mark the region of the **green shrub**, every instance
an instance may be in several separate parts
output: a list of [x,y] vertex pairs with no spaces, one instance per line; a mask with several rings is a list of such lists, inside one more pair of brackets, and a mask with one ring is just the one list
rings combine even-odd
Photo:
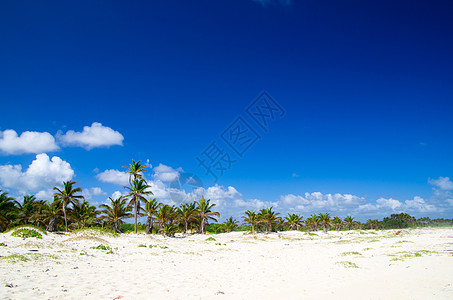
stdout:
[[108,246],[101,244],[100,245],[93,247],[89,248],[91,249],[104,250],[111,250],[109,251],[113,250]]
[[210,237],[205,240],[206,241],[217,241],[212,237]]
[[42,234],[37,231],[33,229],[25,228],[20,229],[16,230],[10,235],[16,237],[24,238],[24,239],[33,237],[35,238],[42,239]]
[[42,234],[47,235],[47,232],[43,229],[39,227],[32,225],[20,225],[18,226],[12,227],[5,231],[4,233],[6,233],[18,230],[19,229],[31,229],[41,233]]

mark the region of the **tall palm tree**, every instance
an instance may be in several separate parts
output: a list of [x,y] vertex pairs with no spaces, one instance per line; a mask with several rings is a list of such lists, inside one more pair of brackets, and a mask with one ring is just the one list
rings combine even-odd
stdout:
[[4,231],[10,224],[15,218],[17,214],[18,208],[19,203],[12,197],[8,196],[8,192],[2,192],[0,189],[0,231]]
[[203,235],[205,232],[205,226],[208,222],[210,220],[217,221],[214,216],[220,217],[220,216],[219,212],[213,212],[211,209],[216,205],[210,203],[210,199],[206,200],[202,195],[200,199],[197,203],[197,213],[200,218],[200,230]]
[[129,182],[132,185],[133,180],[134,181],[142,178],[142,173],[146,171],[147,170],[144,165],[141,164],[141,161],[138,161],[132,160],[132,164],[129,164],[129,166],[124,166],[124,168],[128,168],[127,169],[126,173],[130,173]]
[[303,225],[302,222],[303,216],[301,216],[297,214],[288,214],[288,215],[285,219],[290,227],[290,230],[296,230]]
[[179,219],[184,228],[184,233],[188,232],[189,224],[190,224],[195,220],[197,212],[196,204],[197,203],[194,202],[190,203],[185,203],[181,204],[181,206],[177,208],[177,212],[179,216]]
[[111,226],[112,230],[118,233],[120,233],[119,225],[124,223],[123,218],[128,218],[132,216],[131,212],[130,214],[131,208],[126,204],[127,199],[122,196],[116,199],[109,197],[110,204],[104,204],[100,205],[102,215],[100,218],[100,220],[105,222],[109,226]]
[[336,231],[342,230],[341,229],[343,225],[343,222],[341,218],[337,216],[335,217],[334,217],[332,221],[332,225],[333,225]]
[[137,217],[140,212],[140,203],[146,201],[145,196],[154,194],[150,191],[146,191],[150,187],[143,178],[139,178],[141,179],[136,179],[131,182],[131,186],[124,186],[130,191],[126,196],[129,200],[128,206],[134,206],[134,230],[137,234]]
[[55,196],[61,200],[63,207],[63,211],[65,223],[65,230],[67,233],[68,229],[67,218],[66,209],[69,204],[74,202],[75,199],[83,199],[85,198],[81,195],[77,195],[77,193],[81,193],[82,191],[83,190],[79,187],[77,188],[73,188],[73,185],[77,182],[73,181],[65,181],[67,182],[63,182],[64,188],[60,190],[59,188],[55,187],[54,186],[53,190],[58,191],[54,193],[54,197]]
[[327,213],[320,213],[318,217],[319,217],[319,220],[320,224],[323,228],[324,233],[327,233],[331,225],[330,215]]
[[255,227],[258,223],[259,219],[258,220],[258,216],[255,211],[248,210],[244,213],[247,215],[242,217],[244,221],[243,224],[244,225],[250,225],[251,227],[251,233],[254,234],[255,232]]
[[145,205],[143,211],[143,215],[147,217],[145,228],[145,232],[148,234],[151,234],[153,230],[153,223],[154,217],[157,212],[159,208],[162,204],[160,203],[154,198],[155,199],[146,200],[145,198]]
[[354,218],[350,216],[347,216],[344,220],[345,225],[349,227],[348,228],[350,231],[352,228],[356,223],[354,220]]
[[266,229],[267,233],[272,231],[274,226],[277,222],[277,217],[279,213],[273,211],[273,206],[269,208],[261,209],[259,213],[258,214],[259,223],[264,225]]

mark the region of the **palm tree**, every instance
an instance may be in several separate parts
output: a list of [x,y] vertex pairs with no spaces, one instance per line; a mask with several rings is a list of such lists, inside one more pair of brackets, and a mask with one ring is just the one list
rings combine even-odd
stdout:
[[274,207],[270,207],[270,208],[261,209],[259,213],[258,214],[259,223],[264,225],[266,229],[267,233],[272,231],[274,226],[277,222],[277,216],[280,214],[275,212],[271,209]]
[[4,231],[10,224],[17,214],[17,211],[19,203],[12,197],[9,197],[7,192],[2,192],[0,189],[0,231]]
[[132,209],[128,206],[126,204],[127,199],[122,196],[116,199],[109,197],[110,204],[104,204],[100,205],[101,211],[104,215],[99,218],[110,226],[111,226],[112,230],[118,233],[120,233],[119,225],[125,222],[122,219],[131,217],[133,215],[128,212]]
[[140,202],[145,202],[146,200],[145,196],[154,194],[150,191],[146,191],[150,187],[143,178],[139,179],[136,179],[131,182],[131,186],[126,186],[123,188],[127,188],[130,192],[125,196],[128,197],[130,201],[128,205],[129,207],[134,206],[134,230],[136,234],[137,232],[137,217],[140,212]]
[[343,223],[342,219],[337,216],[335,217],[334,217],[332,221],[332,225],[333,225],[336,231],[342,230],[341,229],[343,225]]
[[33,224],[34,222],[33,218],[35,213],[36,197],[33,195],[27,195],[23,197],[23,202],[22,204],[18,203],[18,211],[19,209],[18,220],[19,222],[25,224]]
[[378,229],[378,227],[379,221],[375,219],[368,219],[365,225],[368,227],[366,228],[373,229]]
[[179,219],[182,224],[184,228],[184,232],[185,234],[188,230],[189,224],[190,224],[195,220],[197,212],[196,204],[197,203],[194,202],[190,203],[185,203],[181,204],[181,206],[177,208],[177,212],[179,216]]
[[324,233],[328,233],[327,232],[329,229],[331,224],[330,215],[327,213],[320,213],[319,216],[319,221],[323,228]]
[[75,199],[83,199],[85,198],[81,195],[76,195],[77,193],[81,193],[83,189],[79,188],[73,188],[73,185],[77,182],[73,181],[65,181],[67,182],[63,182],[64,187],[61,191],[59,188],[55,187],[54,186],[53,190],[58,191],[53,195],[55,196],[61,200],[63,207],[63,211],[65,223],[65,230],[67,233],[68,229],[66,209],[68,205],[68,204],[73,203]]
[[244,213],[247,215],[242,217],[244,221],[243,224],[244,225],[250,225],[251,227],[251,233],[254,234],[255,232],[255,227],[258,223],[258,216],[255,211],[248,210]]
[[128,168],[127,169],[126,173],[129,173],[130,175],[129,182],[132,186],[132,181],[134,181],[142,178],[142,172],[144,172],[147,170],[144,165],[141,164],[141,161],[136,162],[133,160],[132,159],[132,164],[129,164],[129,166],[124,166],[124,168]]
[[353,217],[349,216],[347,216],[344,220],[345,225],[348,226],[348,230],[351,230],[353,226],[354,226],[356,222],[355,222]]
[[70,219],[73,221],[74,225],[76,224],[78,229],[85,227],[93,223],[96,219],[96,217],[99,213],[95,206],[91,206],[88,202],[84,200],[81,203],[78,199],[74,199],[73,204],[73,208],[69,210]]
[[169,235],[171,236],[175,227],[176,226],[169,226],[172,225],[177,225],[175,224],[174,224],[178,216],[178,215],[174,206],[172,206],[165,204],[166,205],[161,205],[159,209],[156,214],[156,219],[159,226],[159,232],[164,234],[165,237],[165,235]]
[[145,227],[145,231],[147,234],[151,234],[153,230],[153,223],[154,217],[157,212],[159,208],[162,204],[157,202],[156,198],[148,200],[145,199],[145,206],[143,210],[143,215],[147,217],[147,219]]
[[314,231],[317,231],[320,224],[320,221],[318,215],[314,214],[313,214],[308,218],[307,218],[305,223],[306,223],[307,228],[308,228]]
[[223,224],[223,227],[226,232],[230,232],[234,230],[237,226],[237,222],[233,217],[229,217]]
[[44,224],[46,227],[46,231],[53,232],[57,231],[57,227],[58,223],[62,218],[61,213],[63,209],[61,200],[55,196],[53,202],[45,201],[39,201],[36,206],[36,210],[34,218],[40,223]]
[[203,195],[197,203],[197,214],[200,218],[200,230],[203,235],[205,232],[205,226],[208,222],[210,220],[216,221],[218,220],[213,217],[215,216],[220,217],[220,213],[211,211],[211,210],[216,204],[210,204],[210,199],[206,200]]
[[285,218],[287,222],[290,227],[290,230],[296,230],[300,227],[302,226],[302,222],[303,216],[301,216],[297,214],[288,214],[287,218],[286,216]]

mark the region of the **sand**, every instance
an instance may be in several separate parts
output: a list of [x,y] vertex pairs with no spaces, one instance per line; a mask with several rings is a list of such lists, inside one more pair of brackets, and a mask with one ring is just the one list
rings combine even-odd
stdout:
[[[406,229],[395,235],[396,230],[372,231],[318,232],[311,234],[295,231],[253,235],[237,232],[212,235],[192,235],[167,238],[158,235],[132,234],[123,234],[119,237],[88,231],[82,233],[62,235],[49,233],[41,239],[12,237],[10,233],[0,234],[0,241],[8,246],[0,246],[0,299],[322,299],[328,297],[332,299],[453,299],[453,228],[426,228],[422,229]],[[110,247],[105,250],[92,248],[101,244]],[[205,241],[211,237],[216,241]]]

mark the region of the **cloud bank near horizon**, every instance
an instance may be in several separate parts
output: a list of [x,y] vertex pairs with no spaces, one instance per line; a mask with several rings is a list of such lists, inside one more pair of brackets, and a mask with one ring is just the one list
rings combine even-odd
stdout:
[[[145,177],[151,187],[152,197],[165,204],[174,205],[198,200],[202,195],[216,205],[216,210],[221,213],[222,219],[232,216],[238,219],[242,216],[245,210],[258,210],[271,206],[283,216],[289,213],[297,213],[307,217],[311,214],[325,212],[342,217],[348,215],[375,218],[387,216],[393,213],[407,212],[416,215],[447,212],[453,210],[453,183],[449,177],[440,177],[436,179],[428,179],[428,184],[433,185],[433,195],[427,199],[417,196],[410,199],[402,200],[382,197],[374,201],[368,200],[364,197],[351,194],[325,194],[321,192],[307,192],[303,194],[284,194],[273,201],[266,201],[254,198],[247,198],[233,186],[225,186],[216,184],[208,187],[187,185],[185,189],[177,188],[181,185],[174,185],[184,172],[182,168],[174,168],[161,163],[156,167],[149,170]],[[74,171],[69,163],[56,156],[51,158],[46,154],[38,154],[24,172],[22,166],[9,164],[0,165],[0,184],[2,188],[12,189],[23,195],[26,194],[35,193],[38,199],[51,200],[53,186],[60,186],[63,181],[71,180],[75,175]],[[124,171],[113,169],[108,169],[95,175],[96,179],[103,183],[124,186],[129,184],[129,174]],[[86,199],[99,205],[107,200],[106,194],[101,187],[82,188]],[[124,195],[124,191],[117,191],[113,195]]]

